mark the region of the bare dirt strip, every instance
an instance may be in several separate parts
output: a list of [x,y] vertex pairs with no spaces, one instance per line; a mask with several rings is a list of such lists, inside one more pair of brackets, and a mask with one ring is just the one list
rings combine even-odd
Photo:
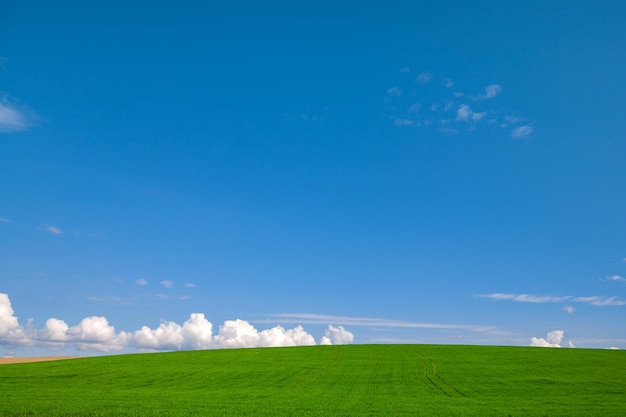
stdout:
[[46,357],[29,357],[7,358],[0,358],[0,365],[5,364],[23,363],[32,362],[59,360],[78,358],[78,356],[48,356]]

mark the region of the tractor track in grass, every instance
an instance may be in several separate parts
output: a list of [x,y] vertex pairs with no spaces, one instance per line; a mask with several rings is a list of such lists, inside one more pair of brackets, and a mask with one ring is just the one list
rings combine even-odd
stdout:
[[[424,376],[430,384],[444,395],[451,398],[455,393],[463,397],[466,397],[466,395],[455,387],[450,384],[442,378],[437,371],[436,365],[434,361],[425,357],[417,351],[414,351],[415,355],[419,358],[423,365],[424,371]],[[430,367],[432,370],[433,378],[431,378],[429,371]]]

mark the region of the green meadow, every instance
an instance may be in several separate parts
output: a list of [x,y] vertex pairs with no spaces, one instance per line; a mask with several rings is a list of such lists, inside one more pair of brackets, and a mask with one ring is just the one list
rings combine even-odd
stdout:
[[196,351],[106,356],[47,362],[0,365],[0,416],[351,416],[626,416],[626,352],[609,350],[439,345],[347,345],[343,346],[325,346]]

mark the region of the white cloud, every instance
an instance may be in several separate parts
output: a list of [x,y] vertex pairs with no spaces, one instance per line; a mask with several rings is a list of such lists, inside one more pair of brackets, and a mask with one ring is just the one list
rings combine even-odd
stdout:
[[530,346],[541,347],[561,347],[561,343],[563,339],[564,334],[564,330],[555,330],[548,333],[545,339],[541,338],[532,337],[531,339]]
[[571,314],[575,312],[575,308],[571,306],[564,306],[563,308],[564,312],[565,310],[566,312]]
[[19,109],[4,98],[0,100],[0,132],[7,133],[23,131],[27,130],[32,126],[32,121],[27,112]]
[[123,349],[127,343],[129,335],[125,332],[116,333],[115,328],[109,324],[105,317],[97,316],[91,316],[83,319],[78,325],[68,328],[65,334],[68,341],[75,342],[79,350],[102,351],[114,351]]
[[608,281],[625,282],[626,282],[626,278],[623,277],[619,275],[610,275],[612,276],[607,276],[606,279]]
[[517,139],[526,137],[530,136],[533,132],[534,131],[531,126],[525,125],[516,128],[512,130],[511,135],[511,137]]
[[428,72],[425,72],[418,74],[415,80],[417,83],[421,84],[425,84],[429,82],[432,78],[432,73]]
[[590,296],[586,297],[575,297],[571,300],[575,302],[585,303],[596,306],[621,306],[626,305],[626,300],[623,300],[616,296],[609,297],[595,296]]
[[140,278],[135,281],[135,283],[136,285],[141,286],[147,286],[148,284],[148,280],[144,278]]
[[173,282],[170,280],[164,280],[160,282],[161,285],[166,288],[172,288],[174,286],[174,282]]
[[394,125],[397,126],[410,126],[415,125],[413,124],[416,123],[411,120],[403,118],[399,118],[394,120]]
[[609,297],[599,296],[577,296],[552,296],[548,295],[541,296],[526,294],[516,294],[494,293],[492,294],[483,294],[476,296],[480,298],[488,298],[496,300],[506,300],[518,302],[539,303],[554,303],[571,302],[584,303],[596,306],[621,306],[626,305],[626,301],[616,296]]
[[[125,348],[135,348],[141,350],[169,350],[260,347],[316,345],[316,340],[299,325],[291,329],[286,329],[279,325],[265,330],[259,331],[246,320],[226,320],[219,328],[218,334],[213,335],[213,324],[207,320],[203,313],[192,313],[182,325],[172,321],[164,321],[155,329],[144,326],[134,332],[116,331],[105,317],[95,316],[85,318],[77,325],[69,327],[63,320],[55,318],[47,319],[44,329],[34,329],[30,320],[26,328],[19,325],[18,319],[14,315],[8,295],[0,292],[0,344],[11,346],[40,346],[52,349],[61,349],[71,344],[81,350],[109,352],[121,350]],[[336,327],[329,325],[322,342],[328,342],[336,344],[353,342],[353,334],[341,326]]]
[[471,121],[478,121],[482,119],[486,114],[486,112],[478,112],[480,113],[473,112],[469,106],[465,104],[461,104],[457,110],[456,117],[456,121],[468,122]]
[[488,85],[485,89],[485,94],[480,96],[481,99],[489,99],[493,98],[502,91],[502,89],[500,85],[494,84],[492,85]]
[[387,90],[387,94],[390,96],[398,96],[396,97],[402,96],[402,90],[397,87],[392,87]]
[[0,340],[5,339],[11,340],[16,337],[19,337],[20,329],[17,317],[13,316],[14,312],[11,305],[9,298],[7,294],[0,293]]
[[350,332],[346,330],[343,326],[337,326],[329,325],[325,332],[325,336],[321,340],[320,344],[327,345],[336,344],[348,344],[352,343],[354,339],[354,335]]
[[194,288],[197,286],[193,283],[186,283],[185,282],[184,287],[190,288]]
[[64,234],[63,233],[63,231],[59,228],[54,226],[48,225],[45,228],[46,231],[53,234],[58,235]]
[[[457,89],[452,89],[455,85],[450,78],[438,76],[436,86],[431,82],[436,78],[432,72],[422,72],[415,78],[413,83],[408,83],[405,77],[404,82],[388,89],[384,99],[390,113],[390,118],[396,126],[413,126],[419,128],[427,128],[436,124],[425,122],[430,118],[449,121],[453,123],[474,123],[485,120],[484,126],[494,129],[506,129],[512,138],[518,139],[530,137],[534,130],[530,125],[520,125],[526,118],[518,115],[512,110],[495,107],[497,102],[493,99],[503,91],[503,87],[498,84],[491,84],[484,87],[484,92],[477,95],[467,95]],[[417,120],[404,114],[402,109],[410,107],[416,96],[420,103],[421,119]],[[468,127],[452,126],[437,129],[442,132],[449,133],[463,130],[471,131],[479,127],[472,124]],[[474,112],[467,103],[480,102],[482,108]],[[430,83],[432,87],[426,90],[420,86]]]
[[487,332],[496,330],[491,326],[477,325],[455,324],[428,323],[376,318],[369,318],[342,316],[314,314],[308,313],[282,313],[270,315],[271,319],[256,320],[255,322],[260,323],[277,322],[281,323],[324,324],[332,323],[351,326],[374,327],[411,328],[442,329],[452,329],[467,330],[481,332]]
[[528,294],[515,294],[496,293],[492,294],[488,294],[478,295],[478,297],[483,298],[489,298],[497,300],[509,300],[517,302],[540,303],[544,303],[548,302],[557,303],[563,302],[568,300],[572,297],[566,296],[567,297],[557,296],[540,296]]

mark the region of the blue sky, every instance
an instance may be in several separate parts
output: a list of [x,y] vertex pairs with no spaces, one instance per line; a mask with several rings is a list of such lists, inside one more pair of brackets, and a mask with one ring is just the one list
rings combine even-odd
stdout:
[[13,2],[0,5],[0,356],[79,353],[86,354],[196,348],[328,343],[452,343],[626,348],[626,123],[622,104],[626,91],[626,5],[622,2],[447,2],[429,5],[394,1],[378,7],[352,3],[297,6],[285,3],[216,5],[203,2],[153,2],[149,8],[125,2]]

